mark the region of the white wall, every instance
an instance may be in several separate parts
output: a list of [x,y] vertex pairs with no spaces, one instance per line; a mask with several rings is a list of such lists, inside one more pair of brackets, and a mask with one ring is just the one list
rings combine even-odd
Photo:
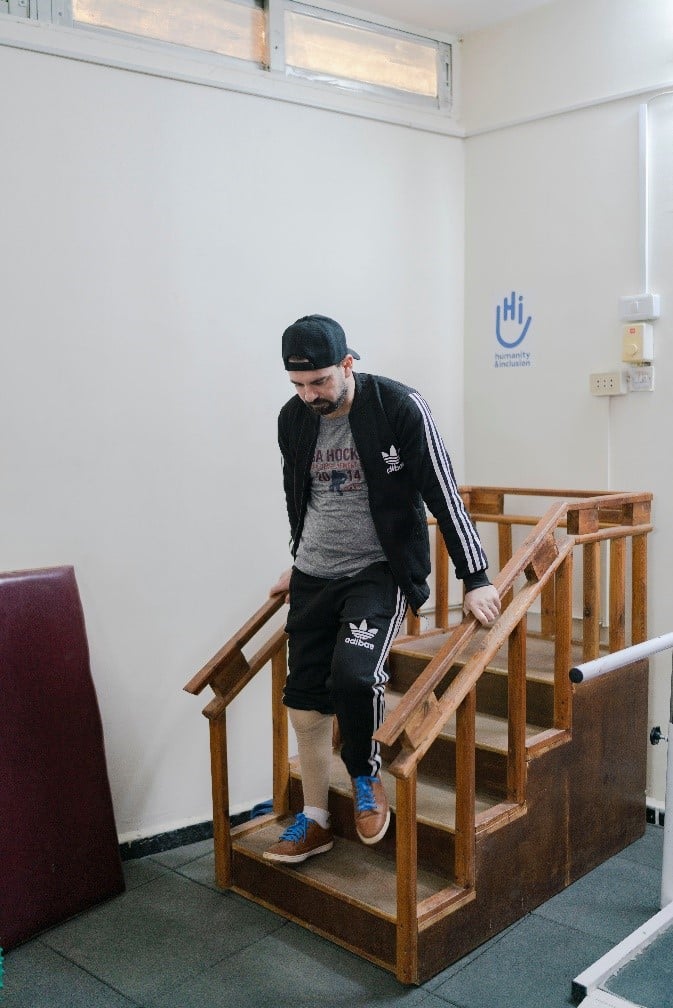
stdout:
[[[667,510],[673,487],[669,455],[673,359],[670,350],[672,296],[670,226],[673,144],[670,139],[673,97],[660,99],[652,105],[652,289],[661,294],[664,311],[656,326],[656,392],[611,399],[592,398],[588,392],[588,374],[620,367],[621,343],[618,297],[640,292],[641,276],[638,159],[638,105],[673,79],[673,11],[667,0],[561,0],[493,30],[467,37],[464,46],[465,105],[471,134],[466,144],[466,455],[470,482],[653,491],[655,531],[650,539],[650,634],[670,632],[669,569],[673,536]],[[496,369],[495,307],[514,291],[521,295],[533,322],[520,349],[532,353],[531,367]],[[650,723],[668,723],[670,654],[651,661]],[[666,747],[649,748],[649,793],[656,801],[664,798]],[[646,95],[605,102],[607,98],[645,90]]]
[[[277,353],[281,328],[307,310],[331,313],[343,322],[365,368],[407,380],[423,389],[444,429],[461,481],[649,489],[655,493],[650,632],[668,632],[669,483],[670,314],[657,322],[657,392],[610,402],[587,396],[587,374],[619,364],[617,298],[639,286],[637,97],[540,120],[547,113],[661,85],[673,77],[671,5],[665,0],[562,0],[464,42],[464,106],[468,128],[465,243],[463,142],[324,111],[0,47],[1,92],[19,99],[0,104],[3,194],[0,203],[1,298],[0,454],[3,488],[0,563],[4,570],[74,563],[82,595],[106,740],[118,828],[122,836],[147,835],[210,816],[207,731],[199,700],[182,693],[182,685],[264,598],[269,583],[287,562],[287,537],[275,436],[275,414],[289,392]],[[264,677],[233,706],[230,720],[232,809],[246,808],[270,794],[268,693]],[[534,318],[528,339],[532,368],[494,370],[494,308],[515,289]],[[655,191],[652,283],[666,306],[672,303],[667,190]],[[651,723],[667,722],[670,660],[652,663]],[[463,464],[463,249],[467,250],[465,350],[467,470]],[[665,753],[651,749],[650,794],[662,797]],[[659,148],[654,171],[662,181],[673,169],[673,156]],[[659,137],[668,129],[666,98],[652,121]]]
[[668,0],[556,0],[493,28],[466,36],[464,47],[463,85],[465,90],[463,106],[467,131],[490,128],[572,106],[669,84],[673,78],[673,10]]
[[[118,830],[127,839],[211,817],[207,725],[200,713],[204,700],[182,693],[182,686],[264,599],[269,585],[289,560],[275,431],[276,412],[290,393],[278,354],[281,330],[298,316],[316,310],[341,319],[363,367],[418,384],[434,407],[462,478],[463,151],[462,141],[306,108],[0,46],[1,93],[17,99],[0,103],[0,134],[2,138],[0,448],[3,494],[0,561],[3,570],[74,564],[83,600],[94,676],[102,712]],[[233,811],[270,796],[269,710],[266,676],[234,704],[229,721]]]

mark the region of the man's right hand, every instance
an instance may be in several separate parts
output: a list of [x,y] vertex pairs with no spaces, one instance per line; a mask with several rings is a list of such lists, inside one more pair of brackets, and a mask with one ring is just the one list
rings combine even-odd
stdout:
[[289,603],[289,589],[292,567],[282,573],[276,583],[271,588],[269,592],[270,596],[281,594],[285,594],[285,602]]

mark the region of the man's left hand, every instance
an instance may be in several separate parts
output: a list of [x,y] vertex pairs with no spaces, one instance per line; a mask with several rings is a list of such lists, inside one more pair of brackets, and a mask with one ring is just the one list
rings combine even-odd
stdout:
[[465,594],[463,610],[465,614],[472,614],[484,625],[489,625],[496,620],[501,610],[500,598],[497,591],[493,585],[488,585],[471,590]]

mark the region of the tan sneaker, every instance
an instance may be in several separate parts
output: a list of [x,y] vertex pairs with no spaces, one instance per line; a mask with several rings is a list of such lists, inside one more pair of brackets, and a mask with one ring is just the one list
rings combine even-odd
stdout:
[[329,851],[333,846],[333,835],[331,829],[324,829],[315,821],[306,817],[303,813],[299,813],[292,824],[281,835],[278,842],[266,850],[263,854],[264,858],[271,861],[292,864],[299,863],[314,855]]
[[368,845],[374,844],[383,838],[388,828],[390,820],[390,810],[388,800],[380,777],[361,776],[352,779],[355,824],[358,835],[362,842]]

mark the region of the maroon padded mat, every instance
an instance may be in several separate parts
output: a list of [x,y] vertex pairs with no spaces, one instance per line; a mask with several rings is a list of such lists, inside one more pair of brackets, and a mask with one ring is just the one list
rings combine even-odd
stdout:
[[0,574],[0,947],[8,950],[48,927],[125,890],[105,759],[101,719],[89,665],[89,654],[82,609],[73,569],[67,567]]

